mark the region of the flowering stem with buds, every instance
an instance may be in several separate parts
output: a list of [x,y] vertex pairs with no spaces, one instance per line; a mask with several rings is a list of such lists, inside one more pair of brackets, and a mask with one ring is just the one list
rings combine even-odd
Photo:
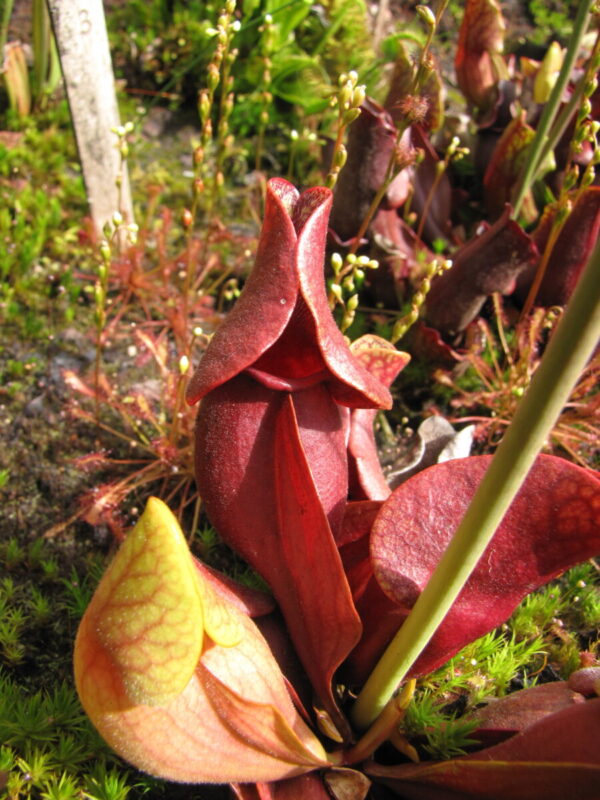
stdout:
[[188,380],[187,374],[190,366],[190,360],[185,354],[180,357],[178,366],[179,372],[177,380],[176,395],[168,440],[170,444],[175,445],[178,437],[180,419],[183,417],[182,410],[185,406],[185,391]]
[[343,141],[346,129],[361,113],[360,108],[366,97],[366,86],[357,84],[358,76],[354,70],[339,76],[339,92],[331,99],[338,108],[338,122],[337,133],[330,168],[325,180],[325,185],[329,188],[334,188],[339,173],[346,162],[347,154]]
[[[262,156],[264,148],[265,134],[269,118],[269,109],[273,101],[273,95],[266,89],[260,93],[260,101],[261,109],[259,117],[256,148],[255,157],[255,168],[258,172],[261,167]],[[268,68],[265,68],[265,73],[268,73]]]
[[100,262],[98,266],[98,276],[93,288],[95,305],[94,314],[94,319],[96,331],[96,342],[94,366],[95,412],[96,423],[100,424],[100,375],[102,360],[102,354],[107,317],[107,301],[113,244],[120,250],[129,243],[133,244],[137,241],[138,226],[131,221],[125,225],[121,210],[124,168],[129,152],[128,136],[133,130],[133,124],[129,121],[123,125],[113,128],[112,132],[117,136],[117,145],[120,161],[116,181],[118,193],[118,206],[113,215],[112,221],[105,224],[103,232],[104,236],[100,243],[99,250]]
[[[570,144],[565,170],[565,176],[556,205],[556,212],[553,217],[551,229],[533,281],[521,313],[521,319],[525,318],[531,311],[544,277],[549,260],[555,244],[575,204],[583,191],[595,181],[595,167],[600,161],[600,149],[598,145],[597,136],[600,129],[600,122],[591,119],[591,98],[598,86],[597,71],[600,64],[600,32],[596,37],[595,44],[584,75],[582,79],[583,86],[582,91],[583,100],[579,103],[574,131]],[[592,147],[592,157],[581,176],[579,166],[573,162],[575,155],[582,150],[585,141]]]
[[420,54],[419,61],[413,83],[413,92],[416,92],[424,83],[427,79],[431,71],[429,51],[434,38],[437,27],[449,0],[445,0],[440,5],[435,15],[428,6],[422,5],[417,5],[415,10],[425,25],[427,30],[427,37]]
[[331,264],[334,275],[333,280],[329,284],[328,299],[330,307],[333,310],[337,304],[343,308],[343,315],[340,324],[341,331],[345,332],[353,322],[358,304],[358,296],[357,291],[363,283],[365,275],[365,269],[375,269],[379,266],[377,261],[366,256],[357,256],[353,254],[348,254],[345,260],[337,253],[332,253]]
[[122,215],[118,210],[113,214],[112,225],[109,221],[104,227],[104,237],[100,243],[99,250],[100,262],[98,266],[98,276],[93,288],[95,305],[94,314],[94,319],[96,331],[96,342],[94,366],[95,413],[96,422],[99,423],[100,405],[99,401],[101,364],[107,318],[107,302],[113,245],[120,247],[127,242],[134,244],[137,239],[138,226],[133,223],[125,225]]
[[563,95],[571,75],[580,47],[581,42],[586,31],[591,17],[590,13],[596,0],[582,0],[574,22],[573,30],[559,75],[553,88],[550,97],[545,105],[533,139],[528,150],[527,157],[524,161],[524,169],[514,195],[512,218],[517,219],[526,195],[534,181],[542,163],[542,158],[551,128],[560,107]]
[[[132,132],[134,127],[132,122],[128,121],[123,125],[113,128],[112,131],[118,138],[119,166],[115,181],[117,188],[118,196],[117,205],[117,209],[120,214],[124,214],[123,207],[123,185],[124,169],[129,153],[129,145],[127,139],[128,135]],[[123,246],[123,240],[118,243]]]
[[[240,28],[239,20],[233,20],[237,0],[228,0],[218,18],[217,27],[213,30],[217,43],[212,59],[207,68],[207,87],[199,92],[198,107],[201,124],[201,144],[194,152],[194,173],[192,203],[190,208],[184,210],[182,220],[185,232],[187,256],[183,292],[183,316],[187,319],[189,298],[192,286],[199,287],[206,276],[207,264],[193,282],[193,255],[192,240],[194,227],[201,197],[205,189],[205,158],[213,142],[212,112],[217,87],[221,84],[222,89],[219,106],[214,173],[210,182],[210,190],[206,197],[206,218],[210,221],[223,180],[223,163],[230,144],[228,133],[228,119],[233,109],[234,95],[230,90],[233,82],[231,68],[238,51],[230,49],[232,38]],[[210,232],[208,224],[206,230],[206,238]],[[206,239],[204,250],[206,252]]]
[[584,74],[575,85],[567,103],[565,103],[557,117],[547,138],[540,157],[540,164],[546,163],[555,147],[565,132],[576,111],[580,108],[586,86],[587,78]]
[[[409,128],[413,120],[407,115],[397,127],[396,144],[390,157],[384,179],[373,199],[356,235],[350,247],[350,253],[356,253],[361,243],[363,237],[380,204],[383,199],[388,188],[398,171],[397,156],[397,148],[405,131]],[[417,12],[428,28],[426,41],[421,53],[418,66],[414,73],[410,95],[417,96],[430,73],[428,52],[440,19],[447,5],[448,0],[444,0],[435,15],[427,6],[417,6]]]
[[428,193],[425,201],[416,234],[419,239],[421,239],[424,227],[430,207],[441,180],[443,176],[446,172],[451,162],[460,160],[469,153],[469,148],[464,147],[460,147],[460,139],[454,135],[445,153],[444,159],[437,162],[436,165],[435,176]]
[[420,311],[424,303],[431,286],[431,282],[433,278],[452,266],[452,261],[448,259],[441,260],[437,259],[433,259],[427,266],[425,273],[420,283],[418,288],[411,298],[411,306],[410,311],[395,322],[390,340],[395,345],[408,331],[413,324],[418,320]]
[[266,128],[269,118],[269,109],[272,103],[273,97],[269,89],[271,81],[271,63],[270,54],[273,50],[274,26],[271,14],[265,14],[264,21],[260,29],[262,35],[261,40],[261,58],[263,66],[263,72],[261,82],[262,88],[259,94],[261,110],[259,116],[257,141],[255,159],[255,170],[260,170],[262,155],[264,147],[264,139]]
[[233,109],[234,97],[232,92],[233,78],[230,73],[238,51],[230,48],[233,38],[240,28],[240,21],[232,19],[236,6],[236,0],[228,0],[219,15],[216,29],[217,45],[211,62],[208,67],[208,89],[200,93],[200,112],[202,123],[202,145],[206,150],[212,141],[212,129],[211,114],[216,88],[221,84],[216,136],[216,149],[214,174],[211,183],[211,190],[207,199],[207,217],[210,219],[224,180],[223,170],[224,160],[231,144],[228,134],[228,119]]
[[100,402],[99,398],[100,382],[100,374],[102,358],[103,340],[103,335],[106,322],[106,304],[111,257],[111,249],[108,240],[103,240],[100,246],[100,257],[101,261],[98,267],[98,278],[94,286],[94,297],[95,303],[94,318],[96,329],[96,342],[94,366],[95,412],[96,424],[100,419]]

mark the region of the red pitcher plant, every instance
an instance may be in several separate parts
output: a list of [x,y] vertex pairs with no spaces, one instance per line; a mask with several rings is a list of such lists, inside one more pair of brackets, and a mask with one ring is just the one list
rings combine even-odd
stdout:
[[[424,469],[391,493],[379,465],[373,432],[374,413],[393,405],[389,388],[410,357],[372,334],[349,344],[336,326],[327,302],[323,263],[332,195],[327,188],[312,188],[301,194],[287,181],[272,178],[267,187],[265,215],[254,268],[234,309],[216,332],[188,387],[189,403],[200,401],[195,448],[197,480],[207,515],[221,537],[263,577],[273,595],[242,587],[193,558],[177,521],[164,503],[154,497],[110,564],[81,623],[75,647],[75,673],[79,696],[91,720],[112,748],[138,768],[170,781],[232,784],[236,796],[250,800],[294,798],[560,797],[598,785],[599,769],[592,743],[600,740],[600,698],[552,709],[501,743],[448,762],[414,764],[393,745],[409,692],[400,693],[366,732],[351,723],[353,701],[425,587],[490,462],[488,455],[459,459]],[[472,575],[408,676],[425,676],[468,643],[504,622],[525,595],[576,563],[600,552],[600,482],[594,473],[552,456],[539,457]]]

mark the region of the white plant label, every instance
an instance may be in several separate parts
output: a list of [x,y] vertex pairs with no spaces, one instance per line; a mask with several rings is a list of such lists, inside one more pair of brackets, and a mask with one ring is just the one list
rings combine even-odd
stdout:
[[[106,221],[111,221],[115,212],[119,211],[126,222],[134,222],[126,165],[122,167],[118,147],[118,138],[113,131],[120,123],[114,85],[114,80],[102,0],[47,0],[58,48],[89,203],[96,228],[101,231]],[[120,176],[121,187],[116,186]]]

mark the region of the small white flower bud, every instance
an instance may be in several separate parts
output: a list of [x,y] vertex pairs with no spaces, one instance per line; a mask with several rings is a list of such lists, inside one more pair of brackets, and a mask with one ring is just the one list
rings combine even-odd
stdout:
[[188,357],[186,355],[182,355],[179,361],[179,371],[181,375],[185,375],[188,372],[190,364]]

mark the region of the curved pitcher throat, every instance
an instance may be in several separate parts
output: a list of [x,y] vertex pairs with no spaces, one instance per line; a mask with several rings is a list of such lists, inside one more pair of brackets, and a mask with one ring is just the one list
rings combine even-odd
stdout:
[[278,391],[290,392],[290,393],[303,391],[325,381],[331,377],[329,372],[325,369],[304,377],[294,378],[284,378],[256,368],[251,367],[246,369],[244,372],[266,388]]

